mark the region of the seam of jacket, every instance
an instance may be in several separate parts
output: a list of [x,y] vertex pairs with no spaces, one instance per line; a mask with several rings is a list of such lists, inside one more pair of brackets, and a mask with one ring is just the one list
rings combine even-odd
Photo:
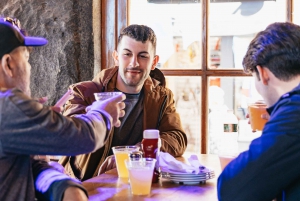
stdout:
[[161,122],[163,111],[163,107],[164,109],[166,104],[167,98],[167,96],[165,96],[164,100],[161,107],[160,106],[160,110],[157,124],[156,129],[158,129],[160,125],[160,120]]

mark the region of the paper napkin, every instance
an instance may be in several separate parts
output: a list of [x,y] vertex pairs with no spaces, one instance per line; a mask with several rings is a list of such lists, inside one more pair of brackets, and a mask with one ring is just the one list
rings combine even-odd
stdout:
[[206,169],[206,167],[201,164],[196,155],[191,155],[188,159],[188,160],[190,164],[186,164],[177,160],[171,155],[168,153],[160,152],[159,156],[157,158],[157,163],[159,167],[160,167],[162,172],[167,172],[176,174],[177,173],[181,173],[198,174]]

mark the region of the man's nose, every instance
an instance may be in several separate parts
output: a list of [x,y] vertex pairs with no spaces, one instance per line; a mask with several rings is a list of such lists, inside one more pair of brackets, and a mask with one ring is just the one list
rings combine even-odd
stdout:
[[131,66],[134,67],[140,66],[139,65],[138,61],[137,56],[133,56],[131,60]]

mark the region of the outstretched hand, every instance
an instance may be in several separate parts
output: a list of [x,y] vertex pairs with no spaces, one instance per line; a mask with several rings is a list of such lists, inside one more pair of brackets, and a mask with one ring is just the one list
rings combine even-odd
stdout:
[[121,101],[125,100],[126,96],[123,94],[121,94],[114,97],[101,101],[94,101],[92,105],[87,107],[86,110],[87,112],[91,110],[97,110],[95,111],[102,110],[103,110],[110,114],[113,120],[113,124],[115,127],[119,127],[121,124],[119,118],[124,116],[125,114],[124,107],[125,109],[125,103]]

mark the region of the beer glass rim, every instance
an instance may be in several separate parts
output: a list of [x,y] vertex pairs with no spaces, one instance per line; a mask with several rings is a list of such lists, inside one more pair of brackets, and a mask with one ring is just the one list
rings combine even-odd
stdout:
[[111,148],[113,149],[126,148],[138,148],[138,146],[136,145],[127,145],[129,146],[125,145],[127,146],[115,146]]

